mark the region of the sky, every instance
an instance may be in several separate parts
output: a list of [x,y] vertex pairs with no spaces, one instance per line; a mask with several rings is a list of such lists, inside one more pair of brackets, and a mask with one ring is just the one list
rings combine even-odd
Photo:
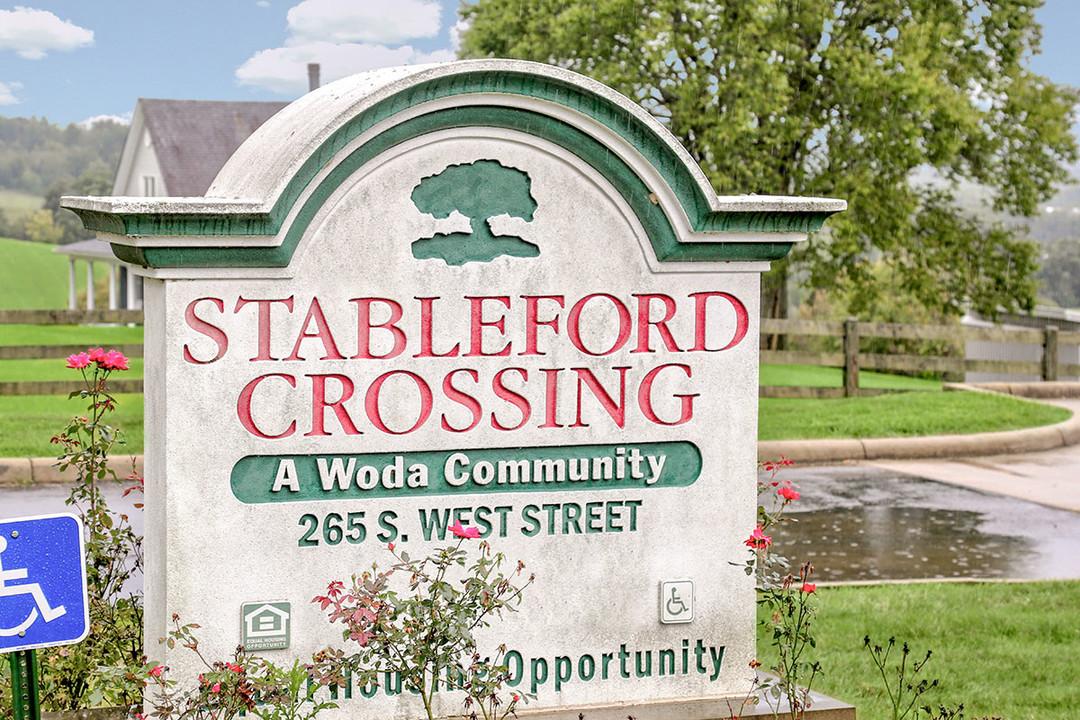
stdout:
[[[323,83],[357,72],[383,66],[454,59],[457,42],[459,0],[21,0],[18,4],[0,0],[0,116],[41,116],[61,125],[104,117],[129,118],[138,97],[222,100],[286,100],[296,98],[307,90],[307,62],[320,62]],[[1032,58],[1031,68],[1056,82],[1080,87],[1080,0],[1048,0],[1038,15],[1044,27],[1043,54]]]

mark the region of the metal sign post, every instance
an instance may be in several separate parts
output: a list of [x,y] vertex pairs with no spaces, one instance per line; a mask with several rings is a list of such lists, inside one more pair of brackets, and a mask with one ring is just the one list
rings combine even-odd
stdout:
[[9,658],[11,668],[14,720],[40,720],[40,709],[36,650],[29,649],[10,653]]
[[0,652],[9,653],[13,688],[14,720],[40,720],[37,659],[34,648],[74,644],[85,638],[89,630],[88,609],[82,522],[70,513],[0,520]]

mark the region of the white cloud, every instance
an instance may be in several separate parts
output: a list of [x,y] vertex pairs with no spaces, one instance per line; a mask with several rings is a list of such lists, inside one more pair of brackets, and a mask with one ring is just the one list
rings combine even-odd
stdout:
[[270,7],[271,3],[267,0],[257,0],[255,3],[256,6],[261,7]]
[[450,49],[455,55],[460,50],[461,42],[461,36],[471,27],[471,22],[459,17],[456,23],[449,29],[450,43]]
[[289,10],[287,17],[290,34],[289,44],[301,45],[318,41],[341,43],[366,43],[388,45],[396,45],[410,39],[432,37],[438,34],[441,24],[441,7],[437,0],[366,0],[359,2],[352,0],[304,0]]
[[0,82],[0,105],[11,105],[20,103],[19,99],[15,96],[15,92],[21,88],[22,84],[18,82]]
[[[288,11],[289,34],[282,47],[258,51],[237,69],[235,75],[240,84],[266,88],[285,95],[300,95],[307,90],[307,63],[319,63],[322,83],[329,82],[352,74],[386,66],[443,62],[455,59],[455,48],[423,52],[404,42],[409,39],[435,37],[441,29],[441,5],[437,0],[303,0]],[[456,44],[456,35],[451,31],[451,41]]]
[[112,122],[123,125],[130,125],[133,114],[130,110],[122,115],[116,115],[104,114],[91,117],[77,123],[80,127],[89,128],[101,122]]
[[70,51],[93,44],[94,32],[78,26],[66,20],[62,20],[51,12],[19,6],[12,10],[0,10],[0,50],[13,50],[22,58],[32,60],[44,58],[48,51]]
[[307,91],[307,63],[318,62],[323,83],[375,68],[397,65],[441,62],[454,59],[453,53],[447,50],[424,54],[407,45],[392,48],[382,45],[349,43],[313,42],[259,51],[235,72],[240,84],[262,87],[284,94],[299,95]]

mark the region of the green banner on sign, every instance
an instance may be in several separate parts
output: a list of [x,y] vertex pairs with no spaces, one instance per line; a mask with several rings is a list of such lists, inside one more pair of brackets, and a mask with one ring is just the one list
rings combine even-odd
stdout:
[[702,463],[700,450],[691,442],[660,442],[656,443],[500,448],[357,454],[248,456],[238,461],[231,472],[231,488],[236,498],[249,504],[360,498],[416,497],[440,495],[687,487],[700,477]]

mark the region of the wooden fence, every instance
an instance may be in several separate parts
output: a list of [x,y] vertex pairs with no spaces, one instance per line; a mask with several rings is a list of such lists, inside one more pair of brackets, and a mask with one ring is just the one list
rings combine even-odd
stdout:
[[[143,324],[143,314],[141,310],[0,310],[0,324],[52,325]],[[0,360],[13,359],[61,359],[86,350],[87,345],[10,345],[0,347]],[[81,390],[84,384],[77,380],[67,381],[42,381],[0,382],[0,396],[27,395],[58,395]],[[110,391],[118,393],[141,393],[143,389],[143,379],[126,380],[109,378]],[[143,357],[143,344],[122,344],[109,346],[129,357]]]
[[[1080,332],[1061,332],[1054,325],[1043,329],[980,328],[964,326],[937,326],[858,322],[852,319],[842,322],[762,319],[761,335],[802,336],[823,336],[841,339],[841,352],[776,351],[763,349],[760,362],[768,364],[798,364],[843,368],[843,387],[818,388],[769,386],[761,388],[761,397],[822,398],[880,394],[887,391],[859,388],[859,373],[861,369],[891,371],[924,371],[962,374],[968,372],[1002,373],[1040,376],[1044,381],[1056,381],[1059,377],[1080,375],[1080,364],[1059,363],[1059,345],[1080,345]],[[964,342],[975,341],[1034,344],[1042,347],[1042,360],[1038,362],[983,360],[919,354],[863,353],[858,349],[863,338],[899,340]]]
[[[763,319],[761,335],[830,337],[839,339],[842,350],[838,352],[790,351],[762,350],[761,363],[809,365],[842,368],[843,387],[793,387],[769,386],[761,388],[761,397],[821,398],[879,394],[886,391],[859,388],[860,369],[891,371],[926,371],[940,373],[984,372],[1035,375],[1051,382],[1063,376],[1080,376],[1080,364],[1058,363],[1058,346],[1063,345],[1080,345],[1080,332],[1062,332],[1051,326],[1044,330],[1030,329],[980,328],[961,326],[928,326],[882,323]],[[1041,362],[982,360],[920,354],[866,353],[860,351],[860,341],[865,338],[899,340],[964,342],[969,340],[1040,345],[1043,349]],[[34,325],[143,324],[143,312],[136,310],[60,310],[38,311],[0,310],[0,324],[29,324]],[[0,346],[0,359],[61,359],[84,350],[86,346],[55,345],[51,346]],[[75,381],[47,381],[43,382],[0,382],[0,396],[60,394],[80,389],[82,383]],[[142,380],[113,380],[110,387],[116,392],[142,392]],[[143,357],[142,344],[127,344],[114,347],[128,357]]]

